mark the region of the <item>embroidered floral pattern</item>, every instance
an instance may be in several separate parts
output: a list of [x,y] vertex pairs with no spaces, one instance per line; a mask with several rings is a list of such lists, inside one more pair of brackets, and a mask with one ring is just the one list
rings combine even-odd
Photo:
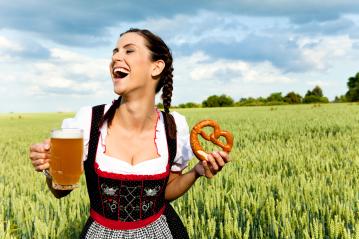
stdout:
[[146,194],[146,196],[156,196],[157,194],[160,190],[160,186],[158,186],[154,188],[145,188],[144,190]]

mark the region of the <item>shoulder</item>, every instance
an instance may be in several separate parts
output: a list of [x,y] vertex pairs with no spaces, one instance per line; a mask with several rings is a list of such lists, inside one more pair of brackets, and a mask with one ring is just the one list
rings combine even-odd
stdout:
[[178,129],[183,129],[184,127],[184,129],[188,128],[188,125],[186,117],[180,113],[176,111],[172,111],[174,112],[170,112],[170,113],[174,118],[176,125]]
[[177,134],[177,139],[180,140],[183,138],[183,140],[187,140],[187,138],[189,135],[189,126],[186,118],[187,117],[182,114],[176,111],[172,111],[174,112],[170,112],[170,113],[174,118],[176,124]]
[[[86,118],[91,117],[92,113],[92,111],[93,107],[98,106],[100,105],[92,105],[94,106],[87,105],[89,106],[84,106],[79,109],[76,113],[75,117]],[[104,108],[104,113],[106,113],[106,111],[110,108],[111,104],[104,104],[105,110]]]
[[76,112],[75,117],[85,117],[91,115],[92,110],[92,106],[91,106],[87,105],[89,106],[84,106],[82,107]]
[[[86,128],[90,126],[92,115],[92,109],[94,106],[87,105],[82,107],[76,112],[74,117],[72,118],[68,118],[63,120],[62,127],[65,128],[74,128],[72,127],[81,128]],[[105,107],[105,112],[107,111],[110,106],[110,104],[106,104]]]

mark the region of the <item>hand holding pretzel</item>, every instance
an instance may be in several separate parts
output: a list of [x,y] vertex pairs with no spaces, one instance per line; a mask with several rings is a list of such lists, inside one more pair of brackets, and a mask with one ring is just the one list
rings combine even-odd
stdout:
[[[197,158],[200,159],[200,163],[197,164],[195,168],[196,172],[201,175],[205,175],[207,178],[211,178],[219,171],[220,171],[225,164],[230,161],[229,157],[229,153],[233,145],[233,136],[230,132],[221,130],[217,122],[209,119],[198,122],[192,129],[190,136],[190,141],[192,149]],[[224,150],[222,151],[214,151],[210,153],[205,152],[201,146],[198,137],[200,134],[205,140],[210,141],[219,146]],[[201,129],[208,126],[214,128],[214,132],[208,135]],[[226,144],[223,144],[218,138],[222,136],[226,138]]]

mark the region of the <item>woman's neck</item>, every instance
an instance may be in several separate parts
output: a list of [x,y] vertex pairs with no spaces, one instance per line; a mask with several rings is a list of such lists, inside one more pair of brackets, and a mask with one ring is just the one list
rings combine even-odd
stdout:
[[116,111],[113,121],[114,124],[118,124],[122,128],[133,132],[136,134],[141,133],[147,130],[153,130],[153,125],[157,117],[157,112],[155,106],[155,100],[153,95],[153,100],[148,101],[148,97],[143,97],[134,99],[130,99],[125,97],[121,97],[121,101],[120,105]]

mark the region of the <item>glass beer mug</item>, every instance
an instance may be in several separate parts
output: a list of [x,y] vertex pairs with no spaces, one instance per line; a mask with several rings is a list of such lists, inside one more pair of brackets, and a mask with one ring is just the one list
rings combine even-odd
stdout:
[[51,145],[50,152],[51,156],[50,165],[50,174],[52,177],[52,185],[54,189],[63,190],[68,190],[73,189],[79,187],[79,180],[81,175],[83,171],[83,131],[80,129],[55,129],[51,131]]

